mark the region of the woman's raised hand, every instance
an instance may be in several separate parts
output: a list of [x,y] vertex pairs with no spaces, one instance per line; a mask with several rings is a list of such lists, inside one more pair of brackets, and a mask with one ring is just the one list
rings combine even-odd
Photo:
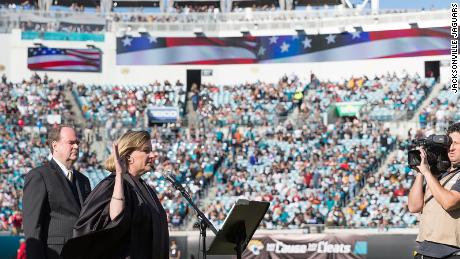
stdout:
[[120,174],[127,173],[127,162],[125,157],[120,157],[118,147],[118,143],[114,143],[112,147],[112,152],[114,155],[115,168],[116,174]]

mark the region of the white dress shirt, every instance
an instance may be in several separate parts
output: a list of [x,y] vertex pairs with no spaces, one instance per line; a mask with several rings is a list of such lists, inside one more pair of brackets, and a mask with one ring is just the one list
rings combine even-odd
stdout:
[[71,181],[71,178],[69,180],[68,174],[70,170],[72,176],[71,177],[73,177],[73,169],[68,169],[61,163],[55,158],[53,156],[53,159],[58,165],[61,169],[65,177],[70,181]]

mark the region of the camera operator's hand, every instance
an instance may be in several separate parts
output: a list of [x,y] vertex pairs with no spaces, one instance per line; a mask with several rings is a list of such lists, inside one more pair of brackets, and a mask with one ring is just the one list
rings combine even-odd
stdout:
[[431,174],[430,167],[428,163],[426,152],[422,147],[420,150],[420,152],[421,162],[419,166],[417,166],[418,171],[424,175],[427,174]]

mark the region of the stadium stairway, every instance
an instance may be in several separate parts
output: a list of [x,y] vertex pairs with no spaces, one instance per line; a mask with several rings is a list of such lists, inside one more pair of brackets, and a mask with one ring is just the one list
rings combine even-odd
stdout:
[[[203,212],[212,204],[216,197],[217,189],[215,186],[209,186],[205,192],[204,196],[207,197],[197,202],[200,202],[197,205]],[[186,226],[185,230],[193,230],[194,228],[195,223],[197,223],[196,213],[194,212],[192,208],[190,208],[190,212],[186,219],[186,223],[184,225]]]
[[[296,106],[293,111],[289,114],[284,124],[286,125],[286,124],[290,122],[295,125],[303,123],[305,123],[306,119],[308,116],[308,115],[300,113],[298,108]],[[307,91],[307,92],[306,96],[305,94],[302,100],[302,103],[307,102],[314,93],[314,91]]]
[[94,141],[91,146],[91,151],[92,151],[96,154],[98,162],[99,161],[103,161],[107,158],[109,154],[107,152],[105,144],[107,142],[101,141]]
[[[71,119],[75,122],[73,123],[83,129],[87,126],[86,121],[81,111],[78,107],[79,107],[77,102],[75,99],[74,94],[73,96],[71,87],[65,87],[64,92],[64,97],[66,101],[70,103],[71,107],[71,110],[75,117]],[[95,140],[92,144],[90,148],[97,156],[98,161],[102,161],[106,158],[105,145],[103,140],[99,141]]]
[[[376,174],[374,175],[379,175],[383,174],[385,170],[387,170],[389,163],[393,160],[397,153],[398,149],[397,148],[393,150],[386,156],[386,157],[384,161],[379,168]],[[348,202],[347,207],[350,207],[354,200],[355,201],[361,199],[361,193],[365,190],[369,188],[368,185],[367,180],[366,178],[366,182],[354,199],[350,199]]]
[[438,96],[443,87],[443,84],[437,83],[429,94],[426,98],[418,108],[410,119],[401,120],[397,121],[391,121],[384,124],[390,129],[391,134],[403,139],[407,138],[408,131],[412,128],[420,128],[419,121],[419,116],[422,110],[426,107],[430,105],[432,100]]
[[199,119],[198,113],[195,111],[194,111],[191,98],[193,93],[189,92],[187,94],[187,99],[185,112],[186,124],[190,128],[194,127],[193,128],[197,129],[199,125],[198,121]]
[[83,116],[83,115],[78,107],[79,107],[73,95],[72,94],[72,89],[69,87],[65,87],[64,92],[64,96],[66,101],[68,101],[71,105],[71,110],[75,117],[73,119],[74,123],[79,126],[84,127],[86,126],[86,122]]
[[284,125],[287,125],[289,123],[294,124],[298,122],[299,116],[299,110],[296,106],[293,111],[289,114],[287,118],[284,122]]
[[430,105],[432,100],[438,96],[440,91],[443,89],[444,84],[438,83],[437,83],[429,95],[423,102],[419,107],[410,121],[416,122],[418,127],[419,125],[419,120],[418,122],[419,116],[420,114],[423,109],[424,108]]

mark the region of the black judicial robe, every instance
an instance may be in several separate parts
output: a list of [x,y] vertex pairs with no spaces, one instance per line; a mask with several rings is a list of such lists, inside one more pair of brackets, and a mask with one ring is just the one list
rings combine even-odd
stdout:
[[73,238],[66,243],[61,254],[62,258],[125,258],[140,259],[144,258],[167,259],[169,255],[169,238],[167,218],[165,211],[154,191],[141,179],[135,178],[128,174],[123,174],[124,182],[125,208],[121,214],[111,221],[109,214],[109,208],[115,181],[115,175],[113,174],[103,180],[90,194],[83,205],[79,218],[74,227]]

